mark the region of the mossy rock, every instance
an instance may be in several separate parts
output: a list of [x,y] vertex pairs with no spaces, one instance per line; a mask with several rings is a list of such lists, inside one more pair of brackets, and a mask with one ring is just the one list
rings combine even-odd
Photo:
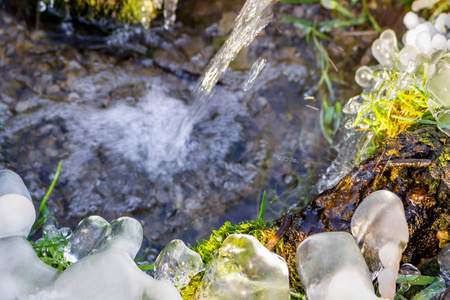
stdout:
[[[376,151],[374,155],[353,169],[334,187],[320,194],[307,205],[301,212],[288,214],[258,229],[249,224],[240,224],[238,228],[234,228],[229,223],[211,236],[210,240],[204,242],[195,248],[207,263],[213,250],[218,248],[225,235],[237,232],[253,234],[267,247],[286,259],[289,268],[291,288],[299,294],[304,293],[297,273],[295,255],[297,248],[306,237],[316,233],[332,231],[350,231],[350,223],[354,211],[363,198],[375,191],[385,189],[394,192],[402,199],[410,232],[410,242],[402,257],[402,263],[411,263],[418,266],[430,261],[449,241],[450,217],[450,172],[449,163],[450,138],[433,127],[425,127],[412,132],[405,131],[394,138],[389,139]],[[184,299],[195,299],[195,290],[203,275],[199,273],[183,292]],[[243,225],[253,229],[239,231]]]
[[49,0],[5,0],[6,5],[3,7],[11,9],[17,15],[22,17],[30,24],[36,25],[37,23],[46,25],[59,24],[69,16],[71,17],[71,21],[74,26],[75,30],[97,35],[108,34],[113,29],[122,24],[139,24],[149,28],[151,20],[157,16],[160,7],[155,7],[153,0],[78,0],[74,1],[56,0],[52,0],[52,7]]

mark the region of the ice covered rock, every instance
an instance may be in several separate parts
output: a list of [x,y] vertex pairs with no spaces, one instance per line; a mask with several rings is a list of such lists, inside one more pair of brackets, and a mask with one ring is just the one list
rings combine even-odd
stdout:
[[203,263],[200,255],[186,246],[182,240],[172,240],[163,250],[158,256],[155,262],[155,279],[168,281],[178,288],[182,288],[188,285],[190,281],[195,275],[203,270]]
[[89,254],[95,247],[100,238],[109,224],[106,220],[99,216],[91,216],[81,221],[73,232],[64,250],[64,255],[66,260],[75,263],[75,262]]
[[375,192],[364,198],[355,211],[351,223],[351,230],[371,271],[375,276],[378,272],[379,291],[383,298],[393,299],[395,295],[395,285],[402,253],[406,247],[409,237],[409,232],[402,203],[399,197],[389,191],[381,190]]
[[[30,243],[22,236],[12,236],[0,239],[0,299],[10,300],[11,299],[28,299],[51,286],[57,275],[57,270],[45,264],[39,259]],[[3,297],[3,295],[9,295],[9,297]]]
[[205,274],[200,284],[197,294],[197,299],[223,299],[246,300],[250,299],[269,300],[278,299],[276,300],[290,299],[288,269],[286,262],[281,258],[267,249],[253,236],[241,234],[232,234],[225,239],[221,247],[214,253],[214,257],[207,266]]
[[343,232],[328,232],[313,235],[304,240],[297,249],[296,257],[298,274],[305,290],[308,300],[361,300],[359,299],[372,300],[379,299],[375,294],[367,265],[354,239],[349,233]]
[[31,229],[36,217],[34,206],[28,198],[18,194],[8,194],[0,197],[0,238],[12,236],[16,236],[27,237]]
[[0,170],[0,196],[8,194],[19,194],[24,196],[32,202],[31,196],[21,177],[13,171],[9,170]]
[[127,217],[123,217],[114,221],[106,227],[101,236],[97,241],[90,252],[68,268],[60,275],[53,285],[51,295],[51,300],[91,300],[98,299],[137,300],[146,299],[153,300],[182,299],[175,287],[167,282],[156,280],[141,271],[133,260],[139,250],[143,237],[142,228],[137,220]]
[[0,284],[0,299],[28,299],[49,286],[54,280],[57,274],[56,270],[42,262],[37,256],[31,245],[26,239],[31,229],[36,217],[34,207],[31,201],[30,195],[19,175],[11,171],[3,170],[0,173]]

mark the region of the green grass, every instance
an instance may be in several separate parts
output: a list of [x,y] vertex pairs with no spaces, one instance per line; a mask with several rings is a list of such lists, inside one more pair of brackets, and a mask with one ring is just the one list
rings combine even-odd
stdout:
[[343,99],[337,99],[332,78],[337,77],[331,71],[339,72],[334,65],[327,50],[326,43],[334,39],[327,33],[336,28],[348,28],[356,26],[371,26],[375,31],[380,31],[380,27],[373,17],[370,13],[366,0],[362,0],[362,4],[358,4],[358,1],[352,1],[340,2],[333,0],[281,0],[280,2],[303,5],[312,4],[320,5],[324,8],[330,11],[333,15],[335,19],[317,20],[309,20],[284,16],[281,21],[291,23],[296,27],[301,29],[305,34],[306,42],[312,44],[315,50],[317,64],[320,70],[320,76],[317,85],[322,93],[322,99],[323,105],[320,114],[321,119],[320,124],[321,131],[326,140],[331,144],[333,143],[333,138],[339,128],[342,117],[342,107]]
[[[58,167],[50,186],[40,204],[36,220],[28,237],[28,239],[33,247],[38,257],[45,263],[61,271],[65,270],[71,263],[67,262],[64,256],[64,248],[68,242],[67,238],[70,232],[65,230],[58,230],[53,226],[51,225],[46,228],[42,228],[50,216],[50,213],[46,204],[55,186],[61,171],[62,165],[62,161],[58,163]],[[42,229],[42,237],[35,241],[31,240],[32,237]]]

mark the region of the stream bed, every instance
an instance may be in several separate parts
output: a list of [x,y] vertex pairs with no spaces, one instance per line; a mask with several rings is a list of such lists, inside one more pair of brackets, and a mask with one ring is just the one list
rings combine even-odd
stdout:
[[[12,169],[22,176],[35,201],[42,199],[50,184],[59,161],[63,161],[61,175],[47,205],[61,226],[75,227],[82,218],[96,214],[110,220],[125,215],[134,217],[142,223],[152,253],[157,254],[171,239],[178,238],[192,244],[204,238],[226,221],[234,223],[257,218],[263,190],[268,191],[268,202],[265,219],[275,218],[318,191],[315,185],[335,154],[319,130],[321,99],[310,100],[318,94],[316,86],[320,74],[311,52],[300,33],[291,26],[276,19],[246,48],[241,52],[221,79],[187,141],[185,150],[176,161],[165,162],[166,145],[173,137],[193,101],[191,93],[207,64],[223,42],[242,3],[237,0],[226,5],[215,0],[201,8],[195,4],[196,14],[189,14],[186,6],[181,6],[174,27],[168,31],[158,24],[148,30],[138,27],[126,26],[101,39],[75,35],[69,24],[64,24],[56,31],[33,30],[6,12],[0,11],[0,55],[0,114],[1,168]],[[250,68],[260,58],[267,59],[260,73],[249,85]]]

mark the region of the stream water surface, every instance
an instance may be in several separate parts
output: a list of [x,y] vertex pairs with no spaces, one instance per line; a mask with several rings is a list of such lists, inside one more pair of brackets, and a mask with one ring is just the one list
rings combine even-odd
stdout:
[[[0,13],[0,64],[0,123],[2,167],[13,169],[23,177],[35,200],[42,199],[50,183],[59,161],[63,161],[62,173],[48,204],[61,226],[74,227],[81,219],[93,214],[101,215],[110,220],[123,215],[133,216],[143,224],[145,234],[155,254],[171,239],[180,238],[189,243],[208,237],[210,232],[227,220],[233,223],[257,218],[262,192],[267,189],[269,202],[265,218],[275,217],[316,191],[315,185],[321,173],[329,164],[331,152],[319,129],[319,115],[320,101],[310,100],[317,92],[315,85],[320,76],[301,36],[288,25],[275,20],[246,48],[241,52],[218,82],[214,92],[193,124],[185,144],[185,151],[174,159],[167,159],[167,148],[188,114],[194,100],[192,93],[202,73],[231,30],[231,25],[243,3],[238,1],[227,6],[218,1],[212,1],[194,14],[188,13],[189,9],[182,6],[175,25],[169,32],[157,24],[146,31],[136,26],[118,29],[100,42],[73,34],[70,24],[63,24],[58,31],[34,31],[4,11]],[[259,73],[251,72],[254,62]]]

